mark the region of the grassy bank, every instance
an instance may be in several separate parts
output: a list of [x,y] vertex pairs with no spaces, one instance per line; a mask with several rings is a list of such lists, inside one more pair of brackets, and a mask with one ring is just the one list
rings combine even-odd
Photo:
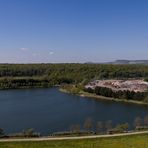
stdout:
[[148,146],[148,134],[142,134],[144,135],[140,135],[124,136],[120,137],[104,138],[89,139],[75,140],[69,140],[53,141],[49,141],[31,142],[6,142],[0,143],[0,148],[147,148]]
[[80,95],[87,97],[95,98],[105,100],[115,101],[118,102],[131,103],[132,103],[140,105],[148,105],[148,103],[140,101],[131,100],[121,99],[114,98],[101,96],[90,93],[84,92],[83,90],[82,92],[81,90]]
[[[93,93],[89,93],[81,90],[82,91],[77,92],[79,93],[73,93],[75,94],[80,96],[92,98],[97,99],[103,100],[114,101],[118,102],[129,103],[141,105],[145,105],[148,106],[148,103],[140,101],[131,100],[121,99],[116,98],[108,97],[97,95]],[[67,89],[62,88],[58,89],[62,92],[67,93],[72,93],[72,92]]]

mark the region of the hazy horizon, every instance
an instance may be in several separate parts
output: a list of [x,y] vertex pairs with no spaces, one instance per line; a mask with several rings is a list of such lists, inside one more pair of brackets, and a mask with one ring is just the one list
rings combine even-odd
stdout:
[[125,59],[126,60],[148,60],[148,21],[147,17],[148,11],[147,7],[148,5],[148,0],[111,0],[73,0],[24,0],[0,0],[0,63],[74,63],[97,62],[99,63]]

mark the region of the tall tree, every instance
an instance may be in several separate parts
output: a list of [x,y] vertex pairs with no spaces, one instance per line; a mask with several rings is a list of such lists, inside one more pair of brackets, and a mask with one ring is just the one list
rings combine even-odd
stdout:
[[87,118],[85,122],[84,123],[84,129],[88,131],[91,131],[93,127],[93,122],[91,118]]
[[134,122],[134,126],[137,127],[142,125],[142,121],[141,117],[136,117]]

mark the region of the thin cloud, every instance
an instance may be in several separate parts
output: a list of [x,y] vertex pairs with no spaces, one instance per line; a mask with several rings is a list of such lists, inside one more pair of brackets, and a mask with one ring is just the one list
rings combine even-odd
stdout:
[[37,57],[35,56],[39,56],[39,53],[33,53],[32,56]]
[[28,51],[30,49],[28,48],[20,48],[21,51]]
[[51,51],[50,50],[49,55],[53,55],[54,53],[55,52]]

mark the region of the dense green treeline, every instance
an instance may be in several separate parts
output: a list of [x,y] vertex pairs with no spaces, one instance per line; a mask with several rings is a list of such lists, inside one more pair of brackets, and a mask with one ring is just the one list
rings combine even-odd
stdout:
[[84,90],[87,92],[91,93],[95,93],[96,95],[100,95],[102,96],[116,98],[121,99],[132,100],[141,101],[148,102],[148,97],[147,99],[148,93],[148,92],[136,92],[127,90],[121,91],[122,90],[117,91],[113,91],[112,89],[104,87],[96,87],[94,90],[90,88],[85,88]]
[[148,76],[148,66],[146,65],[117,65],[89,64],[0,64],[0,75],[1,77],[8,76],[14,76],[12,77],[21,76],[38,76],[49,75],[47,76],[54,74],[58,76],[60,74],[68,74],[68,75],[73,73],[76,74],[83,74],[83,76],[92,77],[96,76],[102,78],[109,78],[120,77],[118,78],[125,77],[144,77]]
[[5,77],[6,78],[1,78],[0,81],[0,87],[1,89],[16,88],[22,88],[37,87],[48,87],[52,85],[45,79],[37,78],[26,77],[20,78],[16,77],[18,78],[8,77],[7,78]]
[[9,88],[30,87],[46,87],[65,83],[70,84],[75,84],[83,82],[84,83],[94,79],[109,79],[113,78],[117,79],[130,78],[147,78],[148,76],[148,66],[146,65],[115,65],[95,64],[0,64],[0,88]]

